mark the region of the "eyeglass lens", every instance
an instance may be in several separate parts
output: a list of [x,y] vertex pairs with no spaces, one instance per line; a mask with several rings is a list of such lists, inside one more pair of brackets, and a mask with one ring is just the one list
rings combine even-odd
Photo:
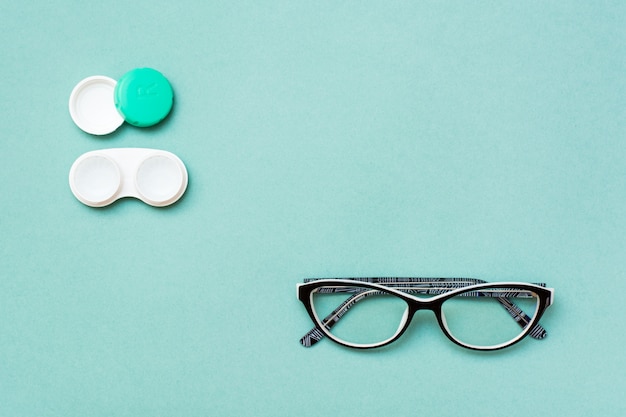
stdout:
[[442,305],[442,314],[448,330],[451,336],[463,344],[481,347],[489,347],[511,342],[524,332],[537,311],[539,299],[536,293],[524,290],[500,289],[492,289],[462,293],[445,301]]
[[326,326],[334,337],[348,344],[359,345],[378,344],[394,337],[404,323],[408,309],[408,304],[400,298],[385,292],[363,287],[331,287],[321,287],[312,294],[312,307],[320,323],[327,324]]

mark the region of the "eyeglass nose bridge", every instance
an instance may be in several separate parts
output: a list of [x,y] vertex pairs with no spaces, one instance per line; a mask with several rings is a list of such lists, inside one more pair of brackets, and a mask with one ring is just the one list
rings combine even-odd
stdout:
[[413,327],[427,325],[428,320],[432,320],[432,318],[425,319],[422,323],[416,322],[415,317],[419,312],[431,312],[434,316],[437,324],[446,337],[455,343],[457,343],[454,338],[451,337],[445,325],[445,319],[441,310],[441,302],[437,300],[420,300],[418,301],[405,299],[407,306],[398,330],[395,335],[383,343],[378,346],[381,347],[392,343],[402,338],[402,337],[409,329],[413,324]]
[[409,299],[404,299],[407,303],[408,307],[407,318],[406,322],[405,327],[409,327],[409,326],[415,315],[419,312],[424,311],[428,311],[432,312],[436,319],[439,325],[443,330],[444,320],[445,320],[442,315],[441,308],[442,300],[436,300],[424,299],[417,297],[412,297]]

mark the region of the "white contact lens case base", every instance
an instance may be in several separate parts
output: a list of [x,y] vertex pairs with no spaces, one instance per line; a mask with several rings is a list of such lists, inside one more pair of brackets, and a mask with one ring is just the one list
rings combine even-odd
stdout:
[[166,206],[175,203],[184,193],[188,183],[188,175],[184,163],[173,153],[161,150],[142,148],[115,148],[88,152],[77,158],[70,169],[69,178],[69,184],[72,192],[79,201],[91,207],[104,207],[123,197],[133,197],[141,200],[147,204],[158,207]]

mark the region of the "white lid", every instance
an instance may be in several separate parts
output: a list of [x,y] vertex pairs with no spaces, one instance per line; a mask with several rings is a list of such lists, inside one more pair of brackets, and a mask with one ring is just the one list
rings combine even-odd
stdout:
[[91,76],[80,81],[74,88],[70,96],[69,103],[69,108],[70,114],[75,124],[85,132],[96,135],[105,135],[113,132],[124,122],[124,118],[120,115],[115,106],[114,99],[114,90],[117,83],[114,79],[104,76]]

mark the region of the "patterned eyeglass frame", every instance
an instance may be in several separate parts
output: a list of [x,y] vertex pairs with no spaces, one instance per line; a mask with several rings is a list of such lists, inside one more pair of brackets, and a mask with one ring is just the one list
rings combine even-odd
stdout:
[[[539,341],[547,336],[547,331],[538,323],[546,309],[553,303],[554,289],[546,287],[544,283],[499,282],[489,283],[483,280],[471,278],[421,278],[371,277],[369,278],[306,278],[303,283],[297,284],[297,297],[304,305],[315,326],[299,340],[303,346],[310,347],[326,336],[335,342],[348,347],[364,349],[384,346],[398,339],[408,327],[414,314],[420,310],[429,310],[433,311],[444,334],[455,344],[469,349],[485,351],[498,350],[513,345],[529,335]],[[345,300],[319,323],[311,302],[311,295],[314,290],[328,285],[360,286],[393,294],[407,302],[410,311],[403,328],[390,339],[378,344],[364,345],[350,344],[333,336],[330,330],[352,306],[365,297],[362,292],[356,292]],[[506,297],[498,296],[499,292],[494,296],[523,330],[519,336],[508,342],[493,346],[481,347],[463,343],[452,336],[449,332],[442,317],[441,306],[443,302],[459,294],[463,296],[493,296],[479,291],[488,288],[529,290],[536,293],[540,299],[536,315],[532,318],[507,298],[515,298],[515,293],[505,293]],[[429,295],[434,297],[419,298],[412,294]],[[367,295],[376,295],[375,291]]]

